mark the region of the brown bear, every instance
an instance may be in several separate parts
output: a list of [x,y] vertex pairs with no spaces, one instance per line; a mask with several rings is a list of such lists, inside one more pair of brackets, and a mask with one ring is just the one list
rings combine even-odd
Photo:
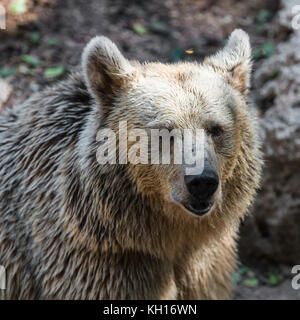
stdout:
[[[82,59],[82,71],[70,75],[67,79],[33,96],[23,104],[6,110],[0,117],[0,264],[6,268],[6,290],[0,290],[1,299],[221,299],[230,297],[232,284],[231,276],[235,269],[236,241],[240,222],[252,201],[259,183],[262,163],[256,116],[247,103],[247,93],[251,69],[251,50],[247,34],[241,30],[234,30],[224,49],[200,63],[195,62],[168,64],[128,61],[110,40],[104,37],[95,37],[85,48]],[[99,145],[97,134],[104,127],[118,132],[119,121],[126,121],[129,132],[132,128],[202,129],[205,133],[203,172],[193,175],[185,175],[185,164],[134,164],[130,163],[100,164],[96,156]]]

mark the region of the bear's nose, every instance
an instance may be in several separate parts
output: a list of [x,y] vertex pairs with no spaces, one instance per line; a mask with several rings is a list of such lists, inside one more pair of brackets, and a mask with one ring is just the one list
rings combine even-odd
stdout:
[[216,191],[218,187],[219,182],[219,178],[217,174],[217,173],[212,170],[208,170],[206,169],[199,175],[188,175],[184,176],[185,182],[190,193],[196,198],[200,200],[207,200],[212,197],[212,196]]

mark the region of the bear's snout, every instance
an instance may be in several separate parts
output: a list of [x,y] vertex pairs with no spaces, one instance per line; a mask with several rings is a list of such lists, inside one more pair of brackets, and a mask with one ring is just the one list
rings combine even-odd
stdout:
[[212,208],[213,204],[213,199],[212,201],[213,196],[217,190],[219,183],[219,179],[218,174],[214,171],[210,169],[205,169],[201,174],[197,175],[186,175],[184,178],[187,188],[191,196],[192,200],[186,207],[190,211],[197,214],[197,215],[201,215],[206,213]]
[[219,182],[219,178],[216,172],[215,171],[206,169],[199,175],[192,175],[190,176],[186,175],[184,179],[188,189],[191,194],[196,198],[200,200],[207,200],[211,198],[216,191],[218,187]]

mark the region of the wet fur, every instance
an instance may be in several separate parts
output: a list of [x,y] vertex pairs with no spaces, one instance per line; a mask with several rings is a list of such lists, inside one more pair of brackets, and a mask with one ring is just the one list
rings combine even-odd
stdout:
[[[87,80],[80,71],[71,75],[68,79],[37,94],[23,104],[5,112],[0,117],[0,264],[5,266],[7,271],[7,291],[0,290],[0,296],[4,299],[221,299],[231,297],[231,275],[235,269],[236,241],[239,225],[253,199],[260,177],[261,163],[255,116],[244,102],[232,109],[234,116],[234,154],[224,167],[222,179],[222,203],[209,214],[200,218],[184,211],[180,206],[166,201],[162,194],[146,192],[152,185],[154,190],[160,182],[151,180],[144,192],[141,174],[128,165],[100,166],[95,157],[97,148],[96,133],[103,125],[103,120],[110,123],[120,117],[118,110],[108,113],[109,102],[120,103],[121,93],[116,97],[108,96],[102,108],[98,108],[100,98],[92,94]],[[167,66],[158,64],[140,65],[142,72],[158,70],[172,81],[179,81],[184,86],[189,73],[197,65],[192,63]],[[212,72],[223,74],[243,96],[246,87],[211,59],[205,66]],[[108,86],[102,94],[114,92],[114,88]],[[144,117],[142,109],[136,118]],[[125,119],[133,115],[121,114]]]

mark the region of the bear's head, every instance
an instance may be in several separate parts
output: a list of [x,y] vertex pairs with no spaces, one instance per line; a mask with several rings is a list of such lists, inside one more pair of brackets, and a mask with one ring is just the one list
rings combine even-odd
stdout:
[[[116,156],[116,163],[126,164],[131,177],[140,192],[146,196],[153,196],[178,205],[188,212],[199,216],[211,211],[217,206],[221,207],[226,185],[229,180],[242,173],[237,167],[248,160],[247,158],[256,138],[252,134],[253,130],[247,103],[247,92],[249,85],[251,69],[251,51],[248,35],[241,30],[235,30],[231,35],[225,48],[213,56],[206,58],[203,63],[178,63],[172,64],[150,63],[141,63],[127,60],[110,40],[104,37],[95,37],[87,46],[83,54],[82,65],[86,84],[99,109],[100,129],[108,129],[116,132],[116,138],[112,140],[116,146],[116,152],[107,152]],[[184,150],[179,158],[183,161],[179,162],[175,155],[178,145]],[[196,164],[186,162],[184,157],[194,159]],[[164,146],[169,152],[163,162]],[[183,148],[187,140],[191,141],[189,147]],[[159,153],[158,157],[152,154],[153,148]],[[189,140],[188,130],[194,136]],[[158,143],[153,143],[156,136]],[[190,150],[190,156],[185,155]],[[113,147],[110,142],[109,147]]]

